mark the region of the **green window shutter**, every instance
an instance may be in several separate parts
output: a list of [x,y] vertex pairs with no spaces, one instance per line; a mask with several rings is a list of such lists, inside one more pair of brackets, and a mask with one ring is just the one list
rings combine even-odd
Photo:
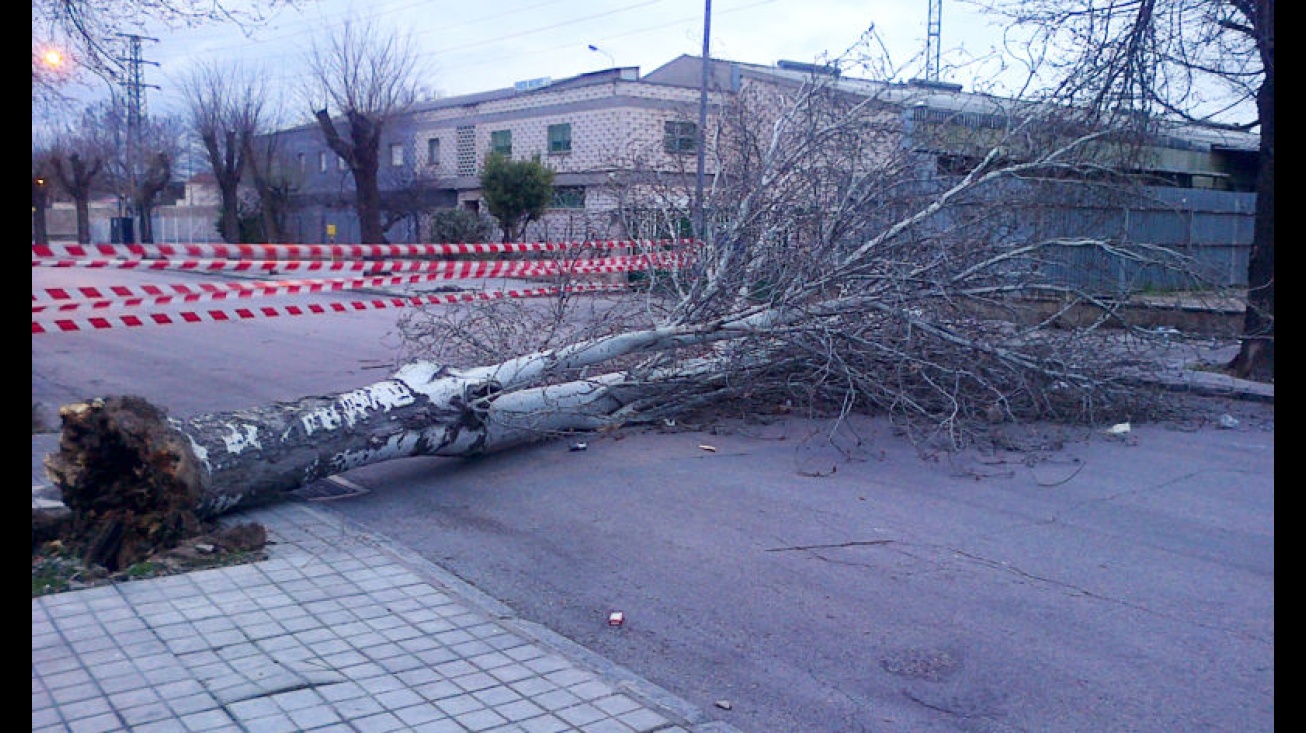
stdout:
[[551,153],[561,153],[570,152],[572,147],[571,128],[570,122],[548,126],[548,151]]
[[491,148],[493,152],[498,152],[508,156],[512,155],[512,139],[510,130],[500,130],[491,132]]

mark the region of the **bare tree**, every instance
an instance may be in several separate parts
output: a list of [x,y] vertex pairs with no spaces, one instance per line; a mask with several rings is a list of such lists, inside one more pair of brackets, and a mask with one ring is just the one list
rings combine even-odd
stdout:
[[105,151],[103,183],[128,204],[129,211],[139,217],[141,242],[153,242],[152,214],[158,199],[172,181],[174,161],[180,159],[185,143],[185,127],[178,118],[162,116],[143,116],[131,123],[129,113],[117,99],[110,103],[94,107],[90,113],[94,118],[94,134]]
[[247,143],[246,158],[247,179],[253,187],[256,199],[257,218],[263,241],[278,243],[286,241],[286,217],[290,209],[292,195],[302,184],[302,172],[285,160],[278,145],[280,138],[276,132],[251,137]]
[[[379,176],[381,143],[387,123],[410,107],[418,97],[420,73],[418,58],[410,36],[384,31],[374,23],[348,21],[324,43],[313,45],[309,57],[312,81],[307,93],[313,112],[328,145],[346,164],[354,181],[354,203],[363,243],[385,243]],[[337,127],[339,117],[345,129]]]
[[1272,382],[1274,354],[1274,0],[1137,0],[1104,3],[1087,0],[978,0],[976,4],[993,9],[1012,21],[1012,27],[1026,32],[1043,68],[1039,69],[1053,84],[1049,96],[1105,116],[1126,112],[1144,120],[1166,115],[1214,128],[1249,130],[1259,127],[1260,139],[1255,222],[1248,272],[1248,294],[1241,350],[1228,367],[1234,375]]
[[220,204],[219,234],[226,243],[240,242],[240,186],[253,154],[254,139],[263,123],[263,108],[267,94],[263,74],[236,64],[209,63],[197,66],[183,82],[193,132],[202,144],[219,190]]
[[[216,23],[233,23],[248,31],[258,26],[276,9],[299,5],[297,0],[32,0],[33,96],[57,96],[60,87],[88,72],[111,82],[123,78],[124,64],[120,46],[122,35],[137,32],[149,22],[158,22],[170,27],[193,27]],[[41,58],[48,50],[56,50],[65,60],[57,72]]]
[[54,178],[53,180],[54,169],[49,150],[38,150],[34,149],[32,159],[32,235],[34,244],[47,244],[49,240],[46,212],[53,198]]
[[91,243],[89,206],[91,197],[106,184],[106,172],[117,154],[111,135],[106,133],[105,119],[112,116],[112,110],[105,105],[86,110],[74,126],[56,136],[50,148],[48,162],[59,188],[73,200],[76,213],[78,243]]
[[173,181],[174,163],[180,158],[184,143],[184,126],[178,119],[167,117],[143,118],[138,153],[142,158],[141,167],[135,178],[135,185],[131,198],[140,222],[140,241],[151,244],[154,240],[153,223],[153,212],[160,196]]

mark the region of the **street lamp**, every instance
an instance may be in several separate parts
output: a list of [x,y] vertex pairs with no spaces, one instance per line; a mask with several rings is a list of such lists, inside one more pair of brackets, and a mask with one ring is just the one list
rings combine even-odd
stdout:
[[615,61],[612,55],[604,50],[593,44],[589,44],[588,49],[593,52],[601,53],[607,57],[611,67],[615,68],[616,66]]
[[69,72],[68,59],[62,50],[53,46],[48,46],[38,49],[34,49],[32,58],[34,79],[39,73],[46,83],[64,80]]

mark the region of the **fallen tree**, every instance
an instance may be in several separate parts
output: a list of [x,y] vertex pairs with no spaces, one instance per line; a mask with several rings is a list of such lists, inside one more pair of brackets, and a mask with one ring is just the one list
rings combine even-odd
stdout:
[[[741,92],[738,108],[720,118],[708,225],[691,266],[648,274],[640,294],[620,298],[560,297],[545,307],[509,302],[414,309],[400,321],[409,361],[390,378],[345,393],[175,420],[140,398],[119,395],[63,407],[60,450],[46,462],[69,510],[71,531],[101,562],[120,567],[237,507],[275,500],[315,480],[374,463],[415,456],[471,456],[562,434],[670,419],[704,406],[786,403],[835,418],[856,410],[887,414],[914,439],[958,447],[987,433],[995,423],[1042,420],[1088,423],[1146,418],[1158,394],[1140,375],[1158,363],[1152,349],[1181,339],[1132,326],[1121,317],[1122,291],[1105,292],[1090,279],[1065,276],[1066,264],[1085,252],[1161,271],[1204,282],[1191,257],[1130,238],[1109,222],[1110,214],[1147,196],[1136,180],[1115,174],[1137,150],[1121,143],[1120,131],[1075,122],[1065,110],[1029,105],[985,112],[984,120],[1007,119],[1005,128],[944,125],[934,133],[976,155],[960,156],[939,176],[935,156],[901,144],[902,100],[845,88],[829,78]],[[637,164],[612,179],[629,188],[618,197],[639,211],[638,195],[671,202],[675,192]],[[1105,218],[1050,226],[1042,215],[1074,206]],[[662,208],[669,225],[687,212]]]

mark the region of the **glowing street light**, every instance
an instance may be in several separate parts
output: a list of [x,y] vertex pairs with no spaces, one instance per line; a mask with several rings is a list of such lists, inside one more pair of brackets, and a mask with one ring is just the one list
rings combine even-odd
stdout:
[[64,81],[73,71],[73,66],[64,51],[57,47],[51,46],[43,46],[38,48],[33,48],[32,62],[34,75],[40,75],[46,83],[55,83]]

